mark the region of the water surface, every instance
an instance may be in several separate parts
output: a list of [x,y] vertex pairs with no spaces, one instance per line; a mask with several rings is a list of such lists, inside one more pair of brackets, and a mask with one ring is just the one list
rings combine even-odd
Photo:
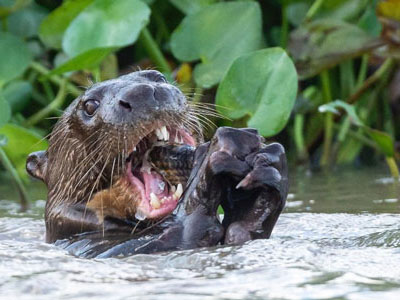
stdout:
[[[241,246],[212,248],[153,255],[139,255],[126,258],[98,259],[82,259],[71,256],[63,250],[44,243],[43,200],[36,201],[28,212],[19,214],[16,202],[2,199],[15,199],[15,192],[9,184],[0,183],[0,299],[13,299],[191,299],[400,299],[400,190],[388,176],[386,168],[366,168],[357,170],[341,170],[329,175],[319,173],[311,175],[304,172],[292,173],[292,181],[288,204],[277,225],[270,240],[253,241]],[[37,199],[43,199],[45,190],[35,183],[30,189]]]

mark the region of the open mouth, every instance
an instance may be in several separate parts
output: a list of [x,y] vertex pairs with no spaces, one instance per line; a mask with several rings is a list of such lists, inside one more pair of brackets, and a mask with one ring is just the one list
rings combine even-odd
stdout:
[[158,169],[149,160],[149,153],[154,146],[173,145],[186,145],[192,147],[196,145],[194,138],[184,129],[180,128],[173,128],[165,126],[161,126],[153,131],[137,143],[127,160],[127,176],[133,192],[138,195],[140,199],[137,199],[137,204],[135,217],[139,220],[160,218],[172,212],[175,208],[183,193],[185,182],[180,182],[172,185],[171,181],[164,177]]

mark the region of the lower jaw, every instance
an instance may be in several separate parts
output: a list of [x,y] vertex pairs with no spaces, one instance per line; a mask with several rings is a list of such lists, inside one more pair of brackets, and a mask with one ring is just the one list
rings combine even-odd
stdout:
[[[162,129],[155,131],[139,142],[134,149],[127,164],[127,177],[130,184],[131,188],[136,195],[140,195],[136,202],[136,212],[135,217],[140,220],[149,219],[156,219],[161,218],[173,212],[183,192],[183,187],[181,183],[175,186],[169,184],[167,179],[153,169],[151,164],[148,160],[148,155],[152,148],[153,143],[165,143],[165,145],[175,145],[180,146],[184,145],[194,147],[196,143],[192,136],[185,131],[180,129],[168,128],[164,126]],[[140,162],[139,166],[132,169],[133,161],[136,165]]]
[[175,190],[171,190],[171,188],[166,181],[162,183],[166,186],[164,191],[150,188],[155,185],[151,182],[157,180],[162,181],[161,176],[152,171],[151,174],[143,174],[144,182],[143,182],[133,175],[131,171],[131,163],[129,162],[127,166],[127,176],[133,193],[139,196],[140,199],[136,200],[135,218],[139,220],[150,219],[159,219],[173,212],[177,205],[180,197],[182,195],[183,189],[182,184]]

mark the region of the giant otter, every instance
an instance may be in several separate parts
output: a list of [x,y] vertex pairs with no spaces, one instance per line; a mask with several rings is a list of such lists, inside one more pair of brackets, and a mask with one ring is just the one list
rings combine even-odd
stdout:
[[[177,87],[168,83],[162,73],[152,70],[134,72],[116,79],[97,83],[89,88],[68,107],[52,131],[47,151],[31,153],[27,160],[27,170],[29,174],[44,181],[48,188],[48,198],[45,209],[46,241],[62,246],[75,255],[86,257],[105,257],[186,249],[223,244],[239,244],[252,239],[268,238],[285,204],[288,188],[286,159],[283,147],[276,143],[265,145],[261,136],[253,129],[218,128],[212,139],[206,143],[202,141],[200,125],[196,117],[200,112],[198,106],[191,104]],[[220,222],[217,210],[220,204],[224,210],[224,219]]]

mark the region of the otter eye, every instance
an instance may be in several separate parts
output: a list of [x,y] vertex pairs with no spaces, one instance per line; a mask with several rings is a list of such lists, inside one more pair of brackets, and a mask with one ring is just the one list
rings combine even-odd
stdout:
[[97,109],[98,109],[99,105],[99,101],[95,100],[86,100],[84,104],[84,109],[85,113],[89,116],[93,116]]

